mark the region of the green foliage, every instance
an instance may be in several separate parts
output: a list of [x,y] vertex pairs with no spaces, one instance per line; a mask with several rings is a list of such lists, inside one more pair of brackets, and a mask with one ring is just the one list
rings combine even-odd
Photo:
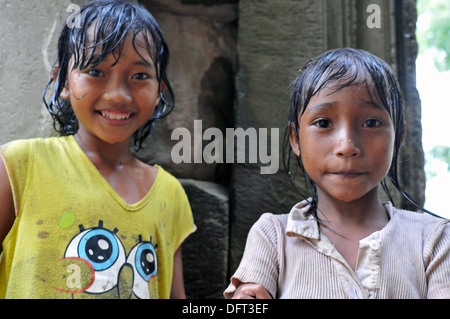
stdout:
[[433,147],[430,153],[434,158],[441,160],[445,162],[450,163],[450,148],[449,146],[445,146],[440,145]]
[[445,71],[450,70],[450,0],[418,0],[417,3],[419,19],[417,33],[417,37],[419,44],[419,53],[422,53],[428,49],[432,49],[436,50],[435,61],[436,68],[441,71]]
[[[450,148],[449,146],[437,145],[432,148],[427,154],[427,160],[430,161],[434,161],[436,160],[447,164],[447,169],[450,173]],[[431,168],[427,168],[427,169],[426,173],[428,178],[431,178],[437,175],[437,172],[435,171]]]

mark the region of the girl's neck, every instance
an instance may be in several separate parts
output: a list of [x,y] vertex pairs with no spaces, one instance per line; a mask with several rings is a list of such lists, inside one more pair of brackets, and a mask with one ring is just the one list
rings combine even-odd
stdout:
[[133,204],[138,202],[144,198],[149,192],[156,178],[158,169],[140,161],[132,155],[130,148],[129,139],[118,143],[110,144],[90,134],[86,134],[82,130],[75,135],[75,139],[81,148],[107,182],[124,201],[129,204]]
[[110,144],[103,141],[96,137],[81,131],[80,131],[74,135],[74,137],[80,147],[96,166],[110,166],[110,167],[126,165],[132,163],[135,159],[130,150],[130,141],[128,140],[121,143]]
[[383,205],[379,199],[377,187],[363,197],[351,202],[342,202],[330,196],[318,188],[318,207],[317,216],[329,227],[338,233],[342,230],[360,231],[364,233],[371,233],[384,227],[390,219]]

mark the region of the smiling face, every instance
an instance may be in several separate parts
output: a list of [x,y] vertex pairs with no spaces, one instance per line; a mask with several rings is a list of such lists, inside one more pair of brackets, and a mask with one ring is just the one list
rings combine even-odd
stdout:
[[70,99],[70,103],[79,122],[78,134],[85,135],[110,144],[128,142],[133,134],[151,117],[160,99],[155,67],[145,44],[144,32],[139,32],[136,37],[133,44],[133,34],[128,34],[123,43],[123,50],[118,61],[114,54],[110,54],[97,65],[91,65],[83,69],[78,68],[74,69],[69,68],[68,77],[68,82],[61,95],[64,99]]
[[295,137],[291,135],[291,142],[292,148],[296,155],[301,157],[305,171],[317,187],[319,196],[329,196],[336,200],[348,203],[357,200],[378,189],[378,185],[388,172],[391,164],[393,154],[395,134],[393,125],[389,114],[383,105],[377,99],[373,99],[376,95],[373,91],[369,93],[366,83],[349,85],[336,91],[332,82],[326,87],[312,97],[306,109],[299,119],[299,144]]

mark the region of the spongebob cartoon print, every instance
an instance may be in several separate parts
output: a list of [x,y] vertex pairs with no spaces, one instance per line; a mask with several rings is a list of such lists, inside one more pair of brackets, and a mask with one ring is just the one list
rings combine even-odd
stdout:
[[[158,271],[157,257],[155,251],[157,245],[152,243],[152,239],[144,242],[139,235],[139,241],[130,251],[127,255],[123,244],[117,235],[118,229],[116,228],[112,231],[103,227],[103,221],[99,220],[99,226],[87,229],[80,225],[80,232],[71,240],[66,249],[62,262],[68,273],[65,283],[68,289],[55,288],[59,290],[72,293],[104,294],[115,290],[114,295],[120,298],[127,294],[122,286],[130,286],[131,293],[138,298],[151,298],[149,290],[149,280],[157,275]],[[131,274],[127,284],[119,283],[123,271],[127,268],[131,268]],[[91,275],[86,276],[87,272]]]

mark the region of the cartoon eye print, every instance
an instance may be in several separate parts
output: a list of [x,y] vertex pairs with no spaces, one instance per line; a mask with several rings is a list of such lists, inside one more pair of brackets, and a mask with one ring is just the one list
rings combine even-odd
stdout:
[[[125,266],[131,267],[133,273],[130,285],[135,296],[142,299],[151,297],[149,282],[154,277],[156,278],[158,271],[158,265],[156,252],[157,244],[152,244],[152,236],[149,241],[143,241],[140,234],[138,238],[138,242],[131,250],[127,257],[123,244],[117,236],[118,229],[116,228],[112,231],[104,228],[102,219],[97,227],[86,229],[80,224],[80,233],[75,236],[70,242],[66,249],[64,260],[70,260],[71,264],[64,265],[69,273],[72,271],[71,275],[67,277],[66,283],[69,289],[58,287],[54,288],[66,292],[78,293],[83,292],[95,294],[100,294],[108,292],[115,288],[119,289],[119,280],[121,280],[121,272]],[[81,285],[80,267],[84,262],[92,278],[87,278],[91,281],[86,285]],[[81,264],[75,265],[71,262],[75,260],[80,260]]]
[[127,262],[133,269],[134,276],[133,289],[134,294],[139,298],[150,298],[149,294],[148,283],[151,278],[157,275],[157,260],[156,256],[155,249],[157,245],[153,246],[151,238],[149,242],[142,242],[142,238],[143,237],[139,236],[139,243],[133,247],[128,256]]
[[122,266],[126,261],[125,249],[116,234],[118,230],[110,231],[103,228],[103,222],[100,220],[98,228],[85,229],[80,225],[81,232],[71,240],[66,250],[65,257],[76,257],[87,261],[91,264],[94,271],[94,283],[84,292],[91,293],[103,293],[112,289],[117,285],[118,275]]

